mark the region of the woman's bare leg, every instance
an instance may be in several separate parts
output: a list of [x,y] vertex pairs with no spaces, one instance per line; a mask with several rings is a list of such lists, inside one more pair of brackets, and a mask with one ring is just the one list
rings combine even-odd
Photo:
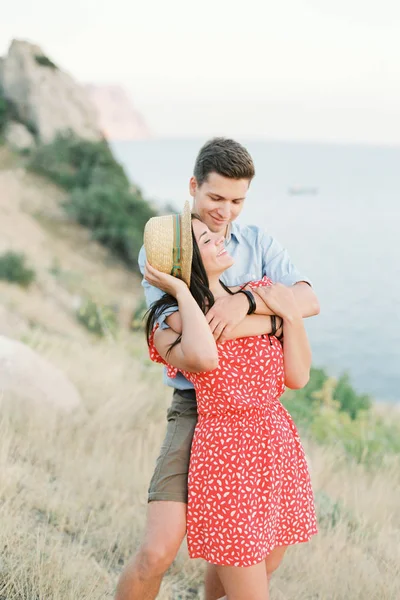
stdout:
[[288,546],[279,546],[273,549],[270,554],[266,557],[265,562],[266,568],[268,579],[274,571],[278,568],[282,560]]
[[207,563],[206,567],[205,580],[205,600],[217,600],[221,599],[225,597],[225,591],[223,587],[219,576],[217,572],[217,567],[211,563]]
[[216,566],[217,572],[227,596],[227,600],[269,600],[268,580],[264,561],[254,566],[244,567]]
[[[226,600],[225,591],[215,565],[208,563],[206,568],[205,583],[205,600]],[[268,579],[274,571],[279,567],[288,546],[278,546],[265,558],[265,565]]]

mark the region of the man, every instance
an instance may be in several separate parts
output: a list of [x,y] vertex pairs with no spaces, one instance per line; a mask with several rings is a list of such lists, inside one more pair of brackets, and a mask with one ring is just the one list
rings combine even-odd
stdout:
[[[242,210],[250,183],[255,173],[252,158],[245,148],[233,140],[222,138],[215,138],[206,143],[200,150],[190,182],[190,193],[193,198],[193,209],[213,232],[224,236],[227,250],[235,259],[235,264],[223,275],[224,282],[231,286],[244,284],[267,275],[276,283],[291,286],[303,316],[308,317],[319,313],[318,301],[307,279],[298,272],[279,243],[257,227],[239,226],[234,222]],[[167,415],[167,431],[150,485],[148,515],[143,541],[131,564],[126,567],[119,582],[115,600],[154,600],[159,590],[163,576],[175,558],[186,532],[187,479],[191,442],[197,418],[195,393],[191,384],[180,373],[176,379],[166,381],[174,390],[172,404]],[[240,294],[218,300],[206,315],[216,340],[229,339],[232,331],[248,314],[262,304],[264,308],[275,291],[273,287],[259,289],[260,296]],[[156,282],[145,269],[145,255],[142,247],[138,264],[145,277],[143,284],[148,306],[164,293],[153,286]],[[216,600],[225,594],[213,567],[208,565],[206,577],[206,600]],[[163,314],[159,322],[161,327],[170,327],[179,332],[180,326],[179,313]],[[283,555],[278,547],[267,559],[266,568],[270,574],[278,565]]]

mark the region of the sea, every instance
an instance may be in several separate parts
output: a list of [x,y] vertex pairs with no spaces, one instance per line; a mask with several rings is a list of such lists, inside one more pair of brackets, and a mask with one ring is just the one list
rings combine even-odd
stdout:
[[[321,305],[321,315],[305,321],[312,347],[314,365],[323,367],[334,377],[347,371],[357,392],[369,394],[378,402],[400,402],[400,148],[353,145],[331,145],[311,143],[296,143],[239,139],[249,150],[255,162],[256,176],[252,183],[239,222],[261,226],[287,248],[293,262],[312,281]],[[111,146],[117,158],[124,166],[132,181],[140,187],[145,197],[163,205],[167,203],[179,210],[189,197],[188,186],[197,153],[205,139],[152,139],[143,141],[115,142]]]

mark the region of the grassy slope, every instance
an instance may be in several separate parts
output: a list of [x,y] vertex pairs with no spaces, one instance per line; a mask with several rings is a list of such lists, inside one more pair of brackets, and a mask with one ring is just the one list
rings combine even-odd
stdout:
[[[127,324],[140,293],[139,280],[102,246],[90,240],[90,234],[88,230],[68,220],[61,206],[65,194],[46,180],[25,171],[16,157],[0,146],[0,252],[11,248],[25,253],[38,274],[38,281],[27,293],[14,286],[0,283],[0,296],[3,307],[30,323],[67,335],[82,337],[82,328],[76,323],[74,308],[79,297],[89,294],[101,302],[113,304],[119,307],[122,322]],[[0,328],[3,323],[0,316]]]
[[[123,331],[117,342],[96,340],[77,324],[73,310],[74,296],[89,292],[105,301],[118,303],[127,314],[138,293],[138,279],[111,258],[104,249],[90,241],[86,230],[66,221],[59,204],[63,197],[58,189],[20,169],[17,159],[0,148],[0,250],[10,247],[26,251],[40,277],[29,293],[3,283],[0,287],[0,332],[22,338],[65,371],[81,392],[88,412],[78,418],[61,418],[48,412],[25,415],[3,399],[0,421],[0,598],[10,600],[83,600],[110,599],[121,567],[136,547],[144,523],[146,489],[164,429],[164,416],[170,393],[162,386],[160,368],[149,362],[142,337]],[[388,460],[379,471],[369,472],[361,466],[349,466],[340,454],[308,443],[307,452],[311,460],[313,480],[321,511],[320,534],[309,544],[290,549],[282,567],[273,578],[271,596],[275,600],[367,600],[397,600],[400,596],[400,513],[397,506],[400,495],[400,472],[398,459]],[[202,563],[187,560],[185,548],[164,582],[160,599],[201,598]]]

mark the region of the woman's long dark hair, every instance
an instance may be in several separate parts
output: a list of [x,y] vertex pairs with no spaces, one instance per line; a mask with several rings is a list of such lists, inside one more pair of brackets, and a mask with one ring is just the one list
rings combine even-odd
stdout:
[[[204,314],[212,307],[215,301],[214,297],[209,287],[209,281],[201,256],[199,248],[192,229],[193,251],[190,285],[189,289],[196,302]],[[172,295],[164,294],[159,300],[154,303],[146,314],[146,319],[145,330],[148,344],[158,319],[164,311],[170,308],[179,306],[176,300]],[[181,340],[181,334],[173,343],[168,350],[168,354]],[[192,214],[192,220],[196,219],[201,221],[200,217],[196,214]],[[229,289],[224,287],[231,293]]]

